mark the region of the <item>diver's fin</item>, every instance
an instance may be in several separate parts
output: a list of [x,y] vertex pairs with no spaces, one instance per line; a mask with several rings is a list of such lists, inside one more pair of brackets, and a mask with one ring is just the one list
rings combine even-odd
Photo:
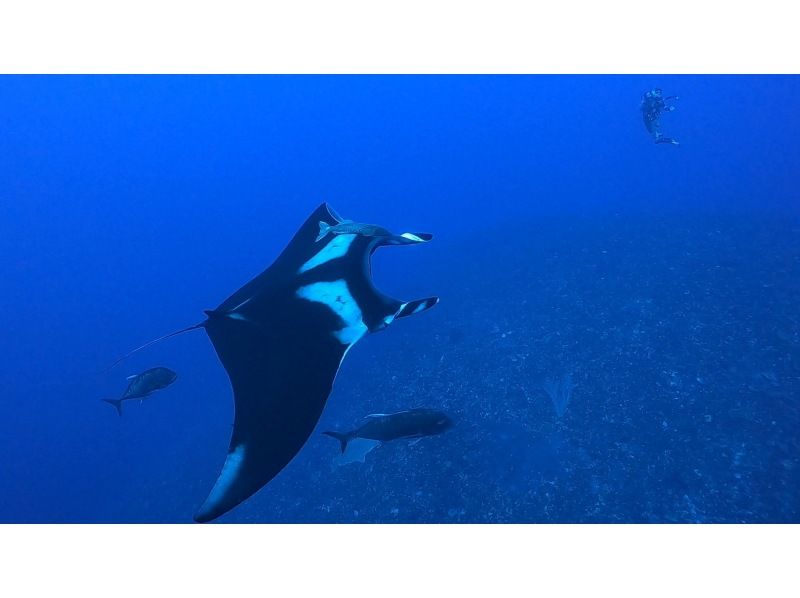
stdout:
[[106,402],[112,405],[116,408],[117,411],[119,416],[123,415],[122,414],[122,399],[102,399],[102,401]]
[[348,442],[354,437],[349,433],[343,433],[332,431],[325,431],[321,433],[336,439],[340,442],[341,453],[345,453]]
[[323,221],[319,221],[319,232],[315,240],[317,242],[324,238],[327,235],[332,226]]
[[134,354],[147,347],[167,339],[195,329],[203,328],[206,322],[204,321],[199,323],[151,340],[127,353],[118,359],[104,370],[102,372],[106,372],[112,369],[117,365]]
[[425,311],[436,305],[439,301],[439,297],[428,297],[430,298],[421,299],[407,302],[402,305],[395,317],[400,318],[405,317]]

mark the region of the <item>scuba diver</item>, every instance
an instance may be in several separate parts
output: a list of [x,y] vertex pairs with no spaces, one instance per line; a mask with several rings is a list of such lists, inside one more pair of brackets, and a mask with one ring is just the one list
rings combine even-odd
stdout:
[[664,97],[661,88],[656,88],[645,93],[642,97],[640,108],[642,112],[643,120],[647,131],[654,137],[655,143],[667,143],[675,145],[680,144],[677,140],[671,137],[664,136],[661,132],[659,118],[662,112],[672,112],[676,107],[671,105],[666,105],[666,100],[677,100],[679,96],[674,96]]

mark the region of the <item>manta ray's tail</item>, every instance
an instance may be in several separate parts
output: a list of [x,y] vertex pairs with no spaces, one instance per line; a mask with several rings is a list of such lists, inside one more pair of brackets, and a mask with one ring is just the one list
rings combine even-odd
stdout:
[[205,327],[206,321],[204,321],[199,323],[168,334],[149,341],[142,345],[136,348],[119,358],[104,370],[102,371],[106,372],[112,369],[117,365],[134,354],[147,347],[172,337],[182,334],[186,332]]
[[353,439],[354,436],[350,433],[343,433],[332,431],[325,431],[321,433],[331,437],[339,441],[341,446],[341,453],[345,453],[347,446],[348,442]]
[[117,411],[119,416],[123,415],[122,414],[122,399],[102,399],[102,401],[106,402],[112,405],[116,408]]

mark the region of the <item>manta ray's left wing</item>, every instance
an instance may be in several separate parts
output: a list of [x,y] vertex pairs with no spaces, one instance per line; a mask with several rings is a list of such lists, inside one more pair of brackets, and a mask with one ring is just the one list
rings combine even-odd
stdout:
[[208,314],[204,326],[231,381],[235,404],[234,428],[226,460],[216,483],[195,517],[200,522],[213,520],[248,498],[281,471],[299,451],[315,427],[330,392],[341,362],[349,348],[368,332],[386,328],[394,319],[423,311],[437,304],[437,297],[405,302],[385,296],[374,287],[370,275],[369,259],[375,249],[381,245],[422,243],[432,237],[423,233],[407,233],[385,237],[372,237],[355,234],[330,235],[321,242],[315,242],[320,221],[335,225],[340,219],[323,203],[306,221],[286,248],[272,265]]

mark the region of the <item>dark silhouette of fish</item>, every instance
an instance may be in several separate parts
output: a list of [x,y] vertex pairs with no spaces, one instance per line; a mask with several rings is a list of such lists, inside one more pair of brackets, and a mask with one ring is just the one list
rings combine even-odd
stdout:
[[348,443],[355,438],[359,438],[387,442],[399,439],[410,439],[439,434],[452,427],[453,423],[450,417],[443,412],[431,409],[420,408],[389,414],[373,414],[366,416],[364,423],[354,430],[347,432],[325,431],[324,434],[337,439],[340,443],[342,454],[346,451]]
[[127,377],[129,382],[125,391],[121,397],[117,399],[101,399],[114,406],[121,417],[122,414],[122,403],[127,400],[142,399],[148,398],[153,392],[163,389],[171,385],[177,379],[177,374],[168,368],[164,367],[156,367],[147,370],[139,374]]
[[235,415],[232,436],[224,465],[214,487],[194,518],[200,523],[213,520],[243,502],[276,476],[302,448],[318,421],[342,361],[348,350],[367,333],[384,329],[396,319],[425,311],[439,302],[433,297],[405,302],[382,294],[372,284],[370,259],[375,250],[383,245],[418,244],[433,238],[427,233],[386,234],[375,236],[347,233],[332,235],[318,242],[319,222],[335,226],[344,221],[324,203],[313,212],[272,265],[207,314],[207,320],[147,343],[133,352],[158,341],[194,329],[204,328],[230,378],[234,393]]

